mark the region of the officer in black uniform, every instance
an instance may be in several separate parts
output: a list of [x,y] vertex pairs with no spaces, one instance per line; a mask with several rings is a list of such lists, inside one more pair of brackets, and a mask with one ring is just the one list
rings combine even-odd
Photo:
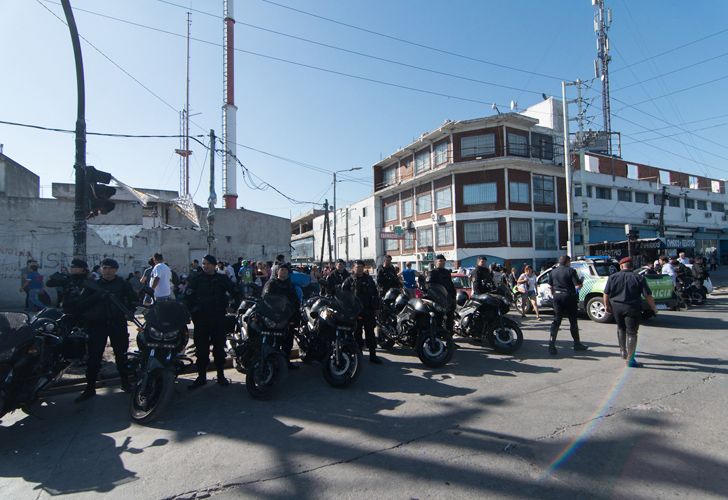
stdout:
[[326,294],[330,295],[334,295],[337,289],[340,288],[343,283],[350,274],[346,269],[344,260],[338,259],[335,264],[335,268],[328,276],[326,280]]
[[[101,261],[101,278],[96,282],[83,281],[84,294],[88,290],[88,299],[74,301],[70,296],[67,300],[67,306],[81,312],[88,336],[88,354],[86,374],[87,386],[75,402],[82,402],[96,395],[95,387],[108,338],[113,349],[117,369],[121,379],[121,388],[126,392],[131,391],[126,368],[129,339],[127,314],[133,313],[138,298],[129,282],[116,275],[119,265],[115,259],[107,258]],[[80,265],[85,263],[75,262]]]
[[396,288],[401,288],[401,283],[399,279],[398,274],[395,268],[392,264],[392,259],[390,255],[385,255],[383,264],[377,270],[376,282],[383,297],[389,289]]
[[194,338],[196,361],[198,376],[188,389],[194,389],[207,384],[206,374],[209,363],[210,346],[212,345],[213,356],[217,372],[217,383],[224,387],[230,384],[224,374],[225,360],[226,356],[225,347],[226,338],[225,325],[225,317],[230,298],[238,295],[235,285],[225,274],[218,274],[216,270],[217,260],[213,255],[206,255],[201,262],[203,271],[191,274],[185,291],[184,302],[190,312],[194,326]]
[[[293,284],[289,277],[290,273],[290,264],[286,263],[280,263],[276,269],[276,275],[267,281],[262,291],[261,297],[264,298],[269,295],[276,295],[285,297],[289,300],[294,309],[290,322],[294,327],[298,325],[300,321],[300,312],[301,306],[299,297]],[[293,344],[293,333],[291,330],[284,339],[283,349],[288,360],[288,365],[289,369],[297,369],[300,367],[290,362],[290,355]]]
[[383,363],[376,353],[376,339],[374,331],[376,314],[380,304],[380,299],[378,290],[374,281],[370,275],[364,272],[364,263],[361,259],[354,262],[353,273],[345,280],[342,286],[342,290],[351,291],[359,300],[363,307],[360,317],[357,322],[357,336],[360,346],[363,342],[362,335],[362,328],[364,331],[369,352],[369,362],[376,364]]
[[452,271],[449,269],[445,268],[446,260],[443,254],[438,254],[435,261],[434,268],[429,274],[427,281],[428,285],[433,285],[437,284],[443,286],[446,290],[450,300],[449,308],[447,312],[446,321],[446,327],[449,332],[453,332],[456,291],[451,277]]
[[472,292],[476,295],[491,292],[496,289],[493,280],[493,274],[487,266],[487,258],[481,255],[478,259],[478,265],[471,275],[472,285]]
[[568,317],[570,325],[571,334],[574,342],[573,346],[575,351],[583,351],[589,348],[580,342],[577,318],[578,306],[578,296],[575,286],[582,286],[583,282],[579,277],[574,269],[570,267],[571,258],[567,255],[562,255],[559,259],[559,265],[552,270],[549,274],[548,282],[552,289],[554,309],[554,318],[550,330],[549,352],[552,356],[558,354],[555,344],[559,328],[564,316]]
[[637,343],[637,335],[642,313],[642,295],[654,313],[657,312],[655,302],[647,282],[643,276],[633,272],[633,264],[631,258],[625,257],[619,261],[620,271],[609,276],[603,294],[603,301],[607,312],[612,313],[617,324],[617,330],[620,353],[623,359],[627,360],[627,367],[637,367],[642,366],[634,359]]

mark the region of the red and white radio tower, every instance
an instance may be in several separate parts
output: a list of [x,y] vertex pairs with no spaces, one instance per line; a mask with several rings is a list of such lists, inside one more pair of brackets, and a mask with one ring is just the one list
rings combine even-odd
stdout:
[[222,175],[224,208],[231,209],[237,209],[237,188],[236,143],[236,116],[237,108],[234,103],[234,11],[233,0],[223,0],[223,15],[224,19],[223,34],[224,38],[223,45],[223,72],[224,100],[222,118],[222,135],[226,152],[223,158]]

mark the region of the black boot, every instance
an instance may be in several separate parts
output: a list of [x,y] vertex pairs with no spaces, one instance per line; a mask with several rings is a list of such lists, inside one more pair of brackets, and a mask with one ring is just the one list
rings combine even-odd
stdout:
[[556,336],[551,336],[549,342],[548,351],[550,355],[556,355],[559,353],[558,352],[555,346]]
[[618,329],[617,336],[618,334],[618,340],[620,351],[621,358],[626,360],[627,358],[626,341],[626,331]]
[[635,360],[636,349],[637,345],[637,334],[631,335],[626,336],[627,358],[627,366],[633,368],[637,368],[643,366]]
[[227,387],[229,384],[230,386],[230,381],[226,378],[224,373],[224,369],[218,369],[217,372],[217,384],[223,387]]
[[89,399],[90,399],[96,395],[95,385],[95,381],[93,382],[88,382],[86,387],[82,393],[73,401],[76,403],[80,403]]
[[188,390],[193,390],[199,387],[206,385],[207,382],[206,377],[206,368],[198,368],[198,376],[188,388]]
[[126,393],[130,393],[132,389],[129,379],[127,375],[121,375],[120,380],[121,378],[121,384],[120,386],[122,391]]
[[382,364],[382,360],[377,356],[376,351],[375,349],[370,349],[369,354],[369,362],[375,364]]
[[576,334],[572,334],[572,337],[574,341],[573,345],[573,349],[576,351],[584,351],[588,350],[588,346],[585,345],[580,342],[580,338],[577,332]]

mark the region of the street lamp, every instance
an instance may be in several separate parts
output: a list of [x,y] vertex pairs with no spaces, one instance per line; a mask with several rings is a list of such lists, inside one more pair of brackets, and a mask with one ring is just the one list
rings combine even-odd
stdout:
[[334,260],[338,259],[338,250],[337,227],[337,220],[338,216],[337,212],[336,195],[337,173],[348,172],[352,171],[361,170],[361,167],[351,167],[353,168],[338,170],[333,172],[333,202],[334,224],[333,232],[334,240]]

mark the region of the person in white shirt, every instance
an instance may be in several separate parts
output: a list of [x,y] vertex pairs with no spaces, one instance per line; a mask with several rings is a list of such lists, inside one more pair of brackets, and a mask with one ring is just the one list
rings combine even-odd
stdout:
[[164,261],[162,253],[155,253],[153,259],[155,264],[151,274],[151,286],[154,290],[155,300],[169,300],[173,299],[172,288],[172,275],[171,270],[168,265]]
[[690,263],[690,259],[687,257],[686,256],[685,252],[680,252],[678,256],[678,261],[684,265],[689,265]]
[[661,270],[661,274],[670,276],[673,282],[673,285],[676,285],[677,279],[677,273],[675,269],[670,262],[666,256],[660,257]]

